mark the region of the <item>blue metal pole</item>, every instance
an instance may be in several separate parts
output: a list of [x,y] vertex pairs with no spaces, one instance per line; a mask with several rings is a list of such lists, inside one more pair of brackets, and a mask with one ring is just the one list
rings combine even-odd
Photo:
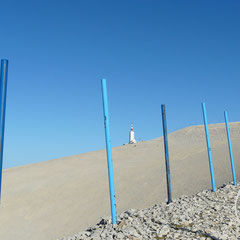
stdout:
[[167,124],[166,120],[166,116],[165,105],[163,104],[161,105],[162,115],[163,132],[164,140],[165,158],[166,172],[167,188],[168,200],[168,204],[172,202],[171,184],[170,169],[169,159],[168,144]]
[[211,178],[212,186],[212,190],[214,193],[216,189],[215,186],[214,172],[213,168],[212,157],[210,144],[208,128],[207,118],[206,113],[206,109],[204,101],[202,104],[203,117],[204,119],[205,130],[207,146],[208,151],[209,163]]
[[110,197],[111,207],[112,223],[115,224],[116,224],[116,208],[115,197],[114,180],[113,169],[112,158],[111,141],[110,136],[110,132],[108,108],[108,103],[107,90],[106,79],[102,79],[102,96],[103,100],[104,120],[105,131],[106,145],[107,151],[108,171],[109,183]]
[[0,133],[0,199],[1,201],[1,197],[2,179],[2,173],[3,159],[3,155],[4,137],[5,119],[6,102],[7,84],[8,66],[8,60],[4,59],[2,60],[1,61],[1,67],[0,86],[0,101],[1,105],[0,108],[1,112]]
[[236,185],[236,179],[235,172],[234,163],[232,151],[231,141],[229,128],[228,119],[227,111],[224,111],[225,120],[226,126],[226,128],[228,139],[229,152],[230,156],[231,163],[232,173],[234,185]]

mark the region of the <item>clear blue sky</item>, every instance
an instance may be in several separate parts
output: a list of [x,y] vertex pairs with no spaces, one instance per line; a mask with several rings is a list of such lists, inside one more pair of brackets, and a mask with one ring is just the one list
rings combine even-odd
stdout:
[[192,125],[203,124],[201,102],[206,102],[209,123],[224,122],[223,110],[228,110],[229,121],[240,121],[240,0],[185,1],[135,0],[108,1],[104,0],[36,1],[10,1],[0,1],[0,58],[9,58],[9,70],[7,102],[4,158],[4,168],[62,157],[105,148],[101,91],[101,78],[106,78],[108,82],[109,103],[112,145],[117,146],[127,142],[130,123],[134,123],[136,139],[148,140],[162,136],[162,128],[160,107],[162,103],[166,104],[167,119],[169,132]]

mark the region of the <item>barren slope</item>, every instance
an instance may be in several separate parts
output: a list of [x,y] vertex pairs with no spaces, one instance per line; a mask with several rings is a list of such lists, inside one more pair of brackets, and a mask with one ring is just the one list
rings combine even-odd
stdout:
[[[104,150],[83,154],[4,170],[2,201],[0,208],[0,239],[9,240],[17,239],[46,240],[53,240],[59,237],[71,235],[99,221],[101,216],[110,216],[106,154]],[[116,199],[118,212],[133,208],[144,208],[166,200],[166,187],[165,164],[162,138],[154,140],[113,148],[113,160],[116,190]],[[204,189],[210,189],[211,186],[204,130],[204,126],[192,126],[169,134],[170,166],[171,170],[173,199],[183,194],[192,194]],[[216,185],[219,186],[232,180],[225,125],[221,124],[209,125]],[[231,123],[230,127],[237,179],[239,181],[240,135],[240,123]]]

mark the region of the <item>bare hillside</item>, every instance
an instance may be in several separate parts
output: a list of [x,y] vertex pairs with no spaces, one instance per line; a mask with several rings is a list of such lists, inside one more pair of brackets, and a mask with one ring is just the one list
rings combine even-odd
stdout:
[[[92,225],[99,221],[101,216],[110,216],[106,151],[102,150],[83,154],[5,170],[3,176],[3,185],[2,202],[0,208],[0,239],[9,240],[17,239],[46,240],[54,240],[60,237],[69,236]],[[113,159],[116,194],[117,211],[121,212],[131,208],[137,209],[149,207],[156,203],[166,201],[166,183],[164,154],[162,137],[154,140],[113,148]],[[172,185],[173,199],[182,195],[193,194],[202,190],[211,188],[205,137],[204,126],[193,126],[169,134],[170,167],[172,179]],[[210,137],[213,157],[216,185],[219,186],[232,180],[225,125],[220,123],[215,125],[209,125]],[[240,136],[240,123],[231,123],[230,127],[237,180],[239,180]]]

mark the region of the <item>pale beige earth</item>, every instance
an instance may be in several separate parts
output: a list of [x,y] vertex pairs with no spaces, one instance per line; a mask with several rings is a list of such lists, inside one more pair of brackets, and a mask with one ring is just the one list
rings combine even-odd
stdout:
[[[101,216],[110,216],[110,211],[106,151],[102,150],[69,157],[4,170],[2,200],[0,207],[0,240],[55,240],[60,237],[69,236],[97,223]],[[156,203],[167,200],[166,187],[165,162],[164,156],[163,138],[113,148],[113,161],[115,181],[117,209],[118,213],[131,208],[137,209],[149,207]],[[196,193],[204,189],[211,189],[211,184],[205,136],[204,126],[193,126],[169,134],[169,148],[173,198]],[[231,169],[226,132],[224,124],[209,125],[216,187],[232,180]],[[230,128],[237,180],[239,181],[240,161],[240,123],[231,123]]]

